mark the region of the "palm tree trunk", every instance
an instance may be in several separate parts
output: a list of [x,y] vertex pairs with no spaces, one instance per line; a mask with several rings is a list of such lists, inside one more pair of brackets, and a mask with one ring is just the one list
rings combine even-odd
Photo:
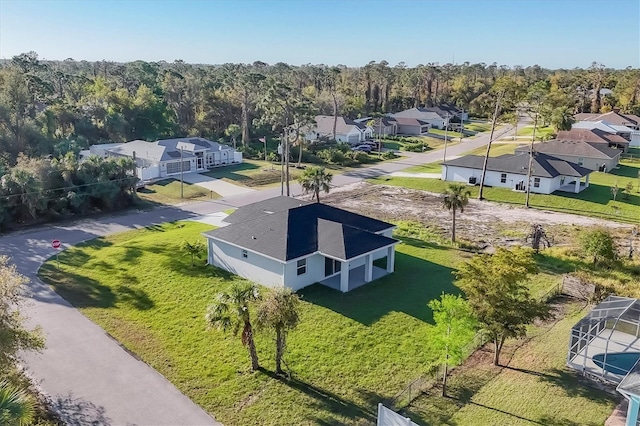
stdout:
[[276,363],[276,374],[284,374],[281,366],[282,362],[285,340],[285,336],[283,331],[281,327],[276,327],[276,355],[275,359]]
[[456,235],[456,209],[455,206],[452,210],[452,223],[451,238],[451,242],[454,243],[455,243]]
[[337,98],[335,93],[332,93],[333,101],[333,116],[334,118],[332,130],[332,137],[335,142],[336,137],[337,119],[338,113],[338,109]]
[[259,361],[255,344],[253,336],[252,327],[250,322],[245,322],[245,336],[251,360],[251,368],[253,372],[259,369]]
[[316,202],[319,203],[320,203],[320,196],[319,198],[320,188],[318,187],[316,187],[314,191],[315,192]]

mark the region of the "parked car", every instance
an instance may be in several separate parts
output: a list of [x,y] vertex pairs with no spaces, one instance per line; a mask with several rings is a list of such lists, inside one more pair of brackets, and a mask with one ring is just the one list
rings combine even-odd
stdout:
[[372,147],[370,145],[364,144],[363,144],[356,146],[351,149],[358,151],[369,153],[372,151]]

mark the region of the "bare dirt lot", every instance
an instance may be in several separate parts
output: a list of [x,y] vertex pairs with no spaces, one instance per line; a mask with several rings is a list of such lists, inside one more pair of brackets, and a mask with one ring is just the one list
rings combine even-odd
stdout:
[[[462,214],[458,211],[456,231],[459,238],[482,245],[495,246],[522,244],[534,223],[542,224],[556,245],[569,243],[578,229],[594,226],[603,226],[612,230],[615,235],[628,241],[632,226],[615,222],[568,214],[546,211],[471,199]],[[390,186],[376,185],[361,182],[333,189],[329,195],[325,195],[322,201],[328,204],[384,220],[397,221],[402,220],[419,222],[446,238],[450,232],[451,222],[451,213],[441,207],[441,194]]]

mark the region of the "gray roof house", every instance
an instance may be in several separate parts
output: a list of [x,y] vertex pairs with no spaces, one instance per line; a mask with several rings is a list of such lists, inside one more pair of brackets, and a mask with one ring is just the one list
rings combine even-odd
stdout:
[[[589,187],[589,176],[591,170],[574,163],[539,152],[534,152],[531,175],[530,193],[550,194],[556,191],[572,192],[577,193]],[[507,188],[517,191],[526,191],[529,162],[529,151],[488,158],[487,171],[485,177],[485,185],[492,187],[500,187]],[[442,180],[468,183],[473,185],[479,184],[483,168],[484,156],[468,155],[442,163]]]
[[[537,152],[549,155],[581,166],[594,171],[609,172],[618,166],[620,156],[622,151],[615,148],[611,148],[605,144],[596,142],[561,140],[552,140],[535,144],[533,149]],[[516,147],[516,152],[529,152],[529,146]]]
[[167,139],[151,142],[136,140],[121,144],[110,144],[94,145],[90,147],[89,154],[107,157],[127,157],[132,158],[136,161],[138,177],[144,181],[159,179],[182,173],[195,173],[205,171],[210,168],[242,162],[242,154],[229,146],[198,137],[188,137],[184,138]]
[[[336,127],[336,133],[335,137],[336,141],[353,144],[357,144],[371,138],[374,130],[365,123],[356,121],[339,115],[335,121]],[[327,137],[331,138],[333,134],[334,116],[322,115],[316,116],[316,124],[315,128],[309,130],[306,136],[306,140],[315,140],[321,137]]]
[[433,127],[439,129],[443,129],[448,123],[448,119],[446,116],[442,116],[436,112],[432,111],[427,108],[417,107],[398,112],[390,116],[396,118],[411,118],[420,120],[429,124]]
[[[240,207],[224,220],[230,225],[203,233],[208,241],[208,263],[268,287],[286,287],[296,291],[317,282],[341,291],[346,292],[394,271],[395,245],[399,242],[391,237],[395,225],[320,203],[313,203],[282,196]],[[386,270],[373,265],[373,261],[387,257]]]

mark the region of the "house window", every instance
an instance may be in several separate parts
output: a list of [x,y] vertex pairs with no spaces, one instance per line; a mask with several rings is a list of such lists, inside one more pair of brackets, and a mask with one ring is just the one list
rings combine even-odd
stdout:
[[583,158],[579,158],[578,161],[578,165],[582,166],[584,162],[584,159]]
[[307,263],[307,259],[302,259],[297,261],[297,276],[302,275],[306,273]]
[[539,188],[540,186],[540,178],[534,178],[534,186],[535,188]]
[[245,251],[243,248],[242,253],[242,257],[244,258],[248,258],[248,254],[246,249]]
[[340,261],[325,257],[325,277],[328,276],[332,275],[341,271],[341,263]]
[[507,179],[507,175],[506,173],[502,173],[501,176],[501,183],[506,183]]

